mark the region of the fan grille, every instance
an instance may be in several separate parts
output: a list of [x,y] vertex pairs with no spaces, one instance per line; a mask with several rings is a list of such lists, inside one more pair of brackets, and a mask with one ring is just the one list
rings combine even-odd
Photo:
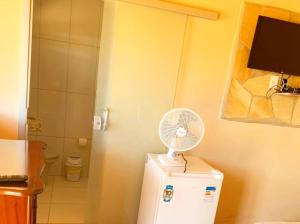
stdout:
[[196,113],[191,110],[184,108],[178,108],[170,111],[165,114],[160,123],[159,128],[159,134],[162,141],[167,147],[172,149],[176,151],[186,151],[194,147],[199,144],[203,137],[204,133],[204,127],[202,119]]

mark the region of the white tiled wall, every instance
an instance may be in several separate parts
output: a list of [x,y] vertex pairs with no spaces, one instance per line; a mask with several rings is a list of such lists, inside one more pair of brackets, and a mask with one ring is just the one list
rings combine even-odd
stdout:
[[70,92],[83,93],[91,95],[95,95],[96,80],[95,73],[97,70],[97,58],[98,52],[97,48],[89,46],[85,46],[76,44],[71,44],[70,48],[69,69],[68,81],[67,85]]
[[89,136],[91,136],[92,132],[92,120],[93,110],[94,98],[93,96],[76,94],[70,93],[72,94],[68,94],[67,99],[67,106],[65,134],[66,137]]
[[68,66],[69,50],[69,46],[68,42],[55,41],[46,39],[40,39],[39,52],[39,58],[38,87],[44,89],[56,90],[61,91],[65,91],[67,84]]
[[72,6],[71,27],[70,40],[75,43],[85,44],[93,46],[99,46],[99,30],[101,18],[101,7],[94,7],[99,4],[99,0],[91,0],[87,1],[83,0],[72,0]]
[[[65,41],[68,42],[70,35],[70,28],[72,1],[70,0],[40,0],[40,27],[40,37],[41,37],[53,40]],[[88,1],[81,1],[83,5]]]
[[[63,165],[64,159],[70,155],[82,157],[84,164],[84,175],[87,175],[88,171],[90,151],[90,141],[92,133],[92,119],[94,107],[96,79],[101,18],[101,0],[34,0],[33,36],[32,51],[30,104],[28,116],[39,118],[42,122],[42,131],[30,134],[30,139],[36,139],[44,141],[48,144],[48,153],[57,153],[60,157],[59,163],[54,165],[50,171],[50,175],[59,175],[64,172]],[[85,148],[78,145],[78,137],[88,138],[88,144]]]
[[60,137],[64,137],[64,133],[65,127],[64,128],[66,109],[66,94],[67,93],[63,92],[44,90],[38,90],[38,117],[42,122],[42,131],[38,134],[45,136]]

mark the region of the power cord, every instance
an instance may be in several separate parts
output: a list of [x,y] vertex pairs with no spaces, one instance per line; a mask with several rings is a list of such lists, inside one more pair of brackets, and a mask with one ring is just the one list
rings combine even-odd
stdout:
[[283,73],[281,76],[281,85],[275,85],[269,88],[267,92],[266,93],[266,98],[271,99],[274,94],[279,93],[284,93],[291,94],[300,95],[300,91],[299,84],[300,82],[297,83],[296,87],[292,87],[288,85],[288,81],[292,76],[293,75],[289,75],[285,79]]
[[183,153],[181,155],[182,157],[185,162],[184,173],[186,173],[187,169],[187,165],[188,161],[187,160],[184,156]]
[[[280,92],[280,86],[279,85],[275,85],[270,88],[268,90],[266,94],[266,97],[269,99],[276,93]],[[272,92],[273,89],[274,92]]]

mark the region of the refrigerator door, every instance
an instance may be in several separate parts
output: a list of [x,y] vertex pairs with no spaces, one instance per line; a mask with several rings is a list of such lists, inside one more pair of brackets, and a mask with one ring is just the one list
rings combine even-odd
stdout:
[[213,224],[218,203],[222,181],[222,176],[216,176],[207,174],[203,174],[201,177],[197,177],[188,175],[179,177],[167,177],[166,175],[160,194],[159,206],[155,224]]
[[143,181],[143,185],[141,195],[140,205],[137,224],[154,224],[155,222],[156,214],[158,207],[158,200],[161,188],[161,186],[163,179],[163,174],[157,165],[150,159],[152,158],[148,158],[148,161],[146,162]]

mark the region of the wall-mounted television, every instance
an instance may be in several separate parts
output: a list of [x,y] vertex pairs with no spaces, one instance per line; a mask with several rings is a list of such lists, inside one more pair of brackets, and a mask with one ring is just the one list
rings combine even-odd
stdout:
[[253,41],[249,59],[248,63],[248,67],[251,68],[275,72],[285,74],[300,76],[300,24],[284,21],[263,16],[259,16]]

